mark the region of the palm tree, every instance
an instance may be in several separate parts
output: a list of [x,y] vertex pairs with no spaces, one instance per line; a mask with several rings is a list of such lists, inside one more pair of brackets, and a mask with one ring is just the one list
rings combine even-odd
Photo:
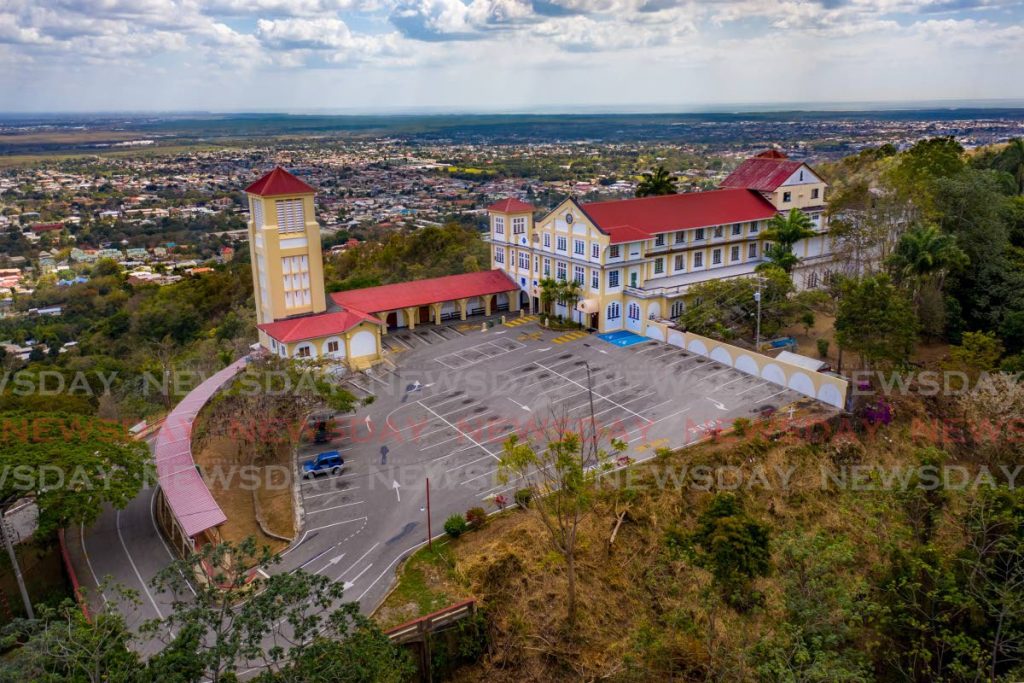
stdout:
[[567,310],[567,319],[572,321],[572,312],[575,308],[576,304],[580,299],[582,295],[582,285],[575,280],[569,280],[571,281],[559,283],[559,295],[558,300],[566,306]]
[[559,299],[559,282],[550,278],[546,278],[539,281],[540,291],[540,303],[541,311],[550,315],[552,302]]
[[813,236],[817,234],[809,217],[799,209],[792,209],[787,215],[777,214],[769,221],[768,227],[762,235],[762,239],[773,242],[765,253],[772,263],[782,268],[788,273],[795,267],[799,260],[793,252],[793,246],[799,241]]
[[677,194],[676,180],[664,166],[659,166],[653,173],[649,172],[643,174],[641,181],[638,184],[635,194],[636,197],[643,197]]
[[899,283],[911,282],[912,299],[916,302],[924,285],[930,282],[941,288],[944,277],[949,271],[967,265],[968,257],[957,244],[954,236],[942,233],[936,226],[931,225],[923,226],[918,224],[903,234],[887,262],[895,280]]

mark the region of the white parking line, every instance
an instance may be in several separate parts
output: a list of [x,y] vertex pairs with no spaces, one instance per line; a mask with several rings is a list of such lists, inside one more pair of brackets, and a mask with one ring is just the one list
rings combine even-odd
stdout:
[[755,390],[773,383],[763,380],[762,381],[734,395],[739,396],[751,391]]
[[453,467],[447,468],[444,472],[451,472],[456,470],[478,462],[482,460],[486,460],[489,456],[483,456],[476,459]]
[[357,502],[348,503],[321,509],[314,510],[307,512],[307,515],[317,514],[325,512],[344,508],[361,504],[365,501],[355,501]]
[[361,487],[355,486],[357,487],[348,487],[343,489],[321,493],[306,495],[302,496],[304,500],[307,500],[316,498],[326,496],[336,495],[359,489]]
[[344,576],[353,569],[361,562],[375,549],[380,545],[380,542],[376,542],[358,559],[343,572],[336,577],[334,581],[340,580]]
[[478,442],[459,428],[449,422],[443,417],[424,404],[417,402],[427,410],[446,423],[461,434],[468,440],[481,448],[490,455],[496,459],[499,458],[485,448]]
[[[594,392],[595,398],[599,398],[608,402],[616,405],[639,418],[648,422],[652,421],[610,399],[606,398],[597,392]],[[553,371],[556,374],[573,383],[585,390],[588,388],[571,379],[564,376],[557,372]]]

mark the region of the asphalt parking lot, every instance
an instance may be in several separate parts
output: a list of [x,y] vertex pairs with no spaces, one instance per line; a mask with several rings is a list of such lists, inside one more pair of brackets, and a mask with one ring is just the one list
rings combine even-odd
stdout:
[[370,609],[383,597],[399,559],[427,539],[426,480],[430,478],[432,532],[438,535],[447,516],[477,506],[493,511],[498,495],[510,502],[519,484],[501,478],[498,465],[504,443],[512,433],[541,447],[559,425],[582,432],[595,424],[605,446],[614,436],[628,443],[627,455],[638,461],[652,456],[658,447],[679,447],[702,439],[709,430],[728,425],[736,417],[754,417],[766,410],[777,410],[802,397],[795,393],[678,348],[654,340],[621,347],[590,335],[550,331],[519,317],[509,317],[510,325],[497,325],[482,332],[480,321],[393,331],[384,337],[391,362],[374,369],[365,382],[375,401],[341,421],[338,435],[328,444],[305,444],[297,451],[296,468],[322,451],[339,450],[346,461],[343,474],[300,481],[302,527],[298,538],[284,554],[283,571],[301,567],[343,582],[351,597]]

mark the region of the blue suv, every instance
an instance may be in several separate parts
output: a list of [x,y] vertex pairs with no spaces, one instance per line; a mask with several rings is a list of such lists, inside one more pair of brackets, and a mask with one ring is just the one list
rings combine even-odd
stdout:
[[304,478],[311,478],[319,475],[328,473],[335,475],[342,473],[344,465],[344,460],[338,451],[334,451],[322,452],[313,459],[303,463],[302,469]]

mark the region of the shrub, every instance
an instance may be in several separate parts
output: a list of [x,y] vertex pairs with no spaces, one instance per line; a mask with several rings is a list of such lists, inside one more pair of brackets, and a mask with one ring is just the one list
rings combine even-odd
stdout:
[[457,513],[450,516],[446,521],[444,525],[444,529],[447,534],[453,538],[457,538],[467,531],[469,526],[465,518],[460,514]]
[[829,349],[830,343],[827,339],[820,338],[816,341],[818,353],[820,357],[825,358],[828,356]]
[[662,461],[667,460],[672,454],[672,449],[664,446],[660,446],[655,449],[655,456],[657,460]]
[[527,488],[517,490],[514,496],[515,503],[523,508],[528,508],[533,496],[532,489]]
[[732,428],[735,435],[741,437],[745,436],[751,425],[752,424],[750,419],[742,417],[737,417],[732,424]]
[[465,519],[470,529],[476,530],[482,528],[486,522],[487,518],[487,513],[482,507],[473,507],[466,512]]

